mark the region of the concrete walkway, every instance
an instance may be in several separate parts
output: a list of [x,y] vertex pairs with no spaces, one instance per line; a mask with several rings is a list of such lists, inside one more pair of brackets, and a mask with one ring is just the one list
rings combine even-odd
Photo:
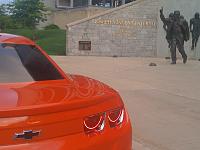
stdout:
[[[92,77],[110,85],[119,91],[123,98],[132,120],[134,135],[133,134],[134,142],[134,150],[200,150],[200,61],[189,61],[185,66],[180,60],[177,65],[170,65],[170,60],[149,58],[116,58],[94,57],[53,57],[60,66],[68,73],[79,74]],[[149,63],[154,62],[158,65],[155,67],[150,67]]]

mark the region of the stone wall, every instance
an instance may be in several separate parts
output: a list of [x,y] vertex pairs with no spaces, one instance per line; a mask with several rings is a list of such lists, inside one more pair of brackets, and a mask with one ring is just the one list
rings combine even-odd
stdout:
[[75,21],[76,21],[93,16],[100,13],[110,9],[111,8],[98,7],[94,6],[90,6],[86,7],[62,9],[56,8],[56,0],[42,0],[47,8],[48,8],[49,12],[48,11],[47,21],[43,22],[39,22],[41,23],[37,26],[40,30],[41,29],[48,25],[53,24],[54,24],[60,27],[60,28],[65,30],[66,29],[66,25]]
[[65,29],[66,29],[66,25],[75,21],[82,20],[80,19],[88,18],[95,15],[105,11],[109,9],[109,8],[94,7],[90,6],[91,7],[77,8],[64,10],[58,11],[53,11],[52,16],[52,22],[60,27],[60,28]]
[[[112,9],[98,15],[85,19],[72,23],[67,25],[67,46],[67,55],[81,55],[114,56],[132,56],[153,57],[157,56],[157,27],[159,7],[159,0],[137,0],[137,1],[127,4],[117,8]],[[91,50],[79,50],[79,41],[91,41]]]

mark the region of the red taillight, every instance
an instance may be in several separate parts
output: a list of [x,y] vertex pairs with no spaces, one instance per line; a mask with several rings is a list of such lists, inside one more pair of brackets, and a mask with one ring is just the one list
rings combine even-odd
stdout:
[[101,113],[103,114],[98,114],[87,117],[84,119],[84,129],[86,133],[92,133],[99,132],[103,130],[105,125],[105,113]]
[[117,109],[113,110],[108,113],[108,118],[110,126],[111,128],[112,126],[112,128],[120,125],[121,124],[122,124],[124,117],[124,109],[122,108]]
[[112,110],[105,113],[101,113],[87,117],[84,120],[84,130],[86,134],[97,133],[98,133],[104,130],[105,124],[106,117],[107,119],[108,117],[108,121],[111,128],[120,127],[121,127],[120,125],[122,124],[125,116],[125,112],[124,108],[119,108]]

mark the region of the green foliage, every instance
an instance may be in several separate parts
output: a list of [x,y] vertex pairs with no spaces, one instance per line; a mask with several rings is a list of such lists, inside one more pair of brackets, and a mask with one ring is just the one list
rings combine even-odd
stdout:
[[47,26],[43,28],[46,30],[55,29],[59,29],[59,27],[57,25],[53,24],[49,25],[47,25]]
[[55,55],[65,55],[66,45],[66,31],[64,30],[60,30],[56,25],[52,25],[48,26],[45,29],[47,30],[37,30],[35,29],[38,24],[46,20],[46,15],[47,10],[45,7],[44,3],[40,0],[14,0],[13,2],[7,5],[0,5],[0,29],[3,30],[2,32],[20,35],[27,37],[33,40],[45,50],[46,50],[48,54]]
[[37,25],[41,22],[47,21],[46,20],[46,15],[47,10],[43,2],[40,1],[42,0],[16,0],[8,4],[8,9],[9,13],[14,21],[15,22],[17,22],[23,25],[23,27],[36,28]]
[[66,55],[66,31],[64,30],[54,29],[56,30],[40,30],[37,34],[36,36],[38,39],[36,43],[41,46],[44,50],[46,50],[48,54],[53,55]]
[[7,14],[6,13],[6,5],[2,4],[1,6],[0,4],[0,16]]
[[8,29],[10,30],[5,30],[4,32],[13,34],[20,35],[27,37],[34,40],[37,44],[43,48],[48,54],[53,55],[64,55],[66,54],[65,49],[66,51],[66,32],[67,31],[58,29],[50,30],[40,30],[22,29]]
[[17,28],[21,28],[23,27],[21,23],[20,25],[20,22],[18,22],[14,21],[10,15],[9,14],[9,9],[8,5],[3,4],[1,5],[0,6],[0,28],[1,30],[5,30],[7,28],[14,28],[12,29]]
[[9,27],[12,25],[11,21],[12,23],[12,19],[8,16],[6,14],[6,9],[7,9],[6,5],[2,4],[4,5],[0,5],[0,28],[1,30],[7,28],[5,27]]

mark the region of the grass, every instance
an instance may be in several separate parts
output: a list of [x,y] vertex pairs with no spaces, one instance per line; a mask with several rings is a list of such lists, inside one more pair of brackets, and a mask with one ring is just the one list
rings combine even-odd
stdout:
[[8,29],[3,32],[12,34],[21,35],[27,37],[33,40],[40,46],[50,55],[66,55],[66,32],[67,31],[58,29],[44,30],[40,30],[22,29]]

